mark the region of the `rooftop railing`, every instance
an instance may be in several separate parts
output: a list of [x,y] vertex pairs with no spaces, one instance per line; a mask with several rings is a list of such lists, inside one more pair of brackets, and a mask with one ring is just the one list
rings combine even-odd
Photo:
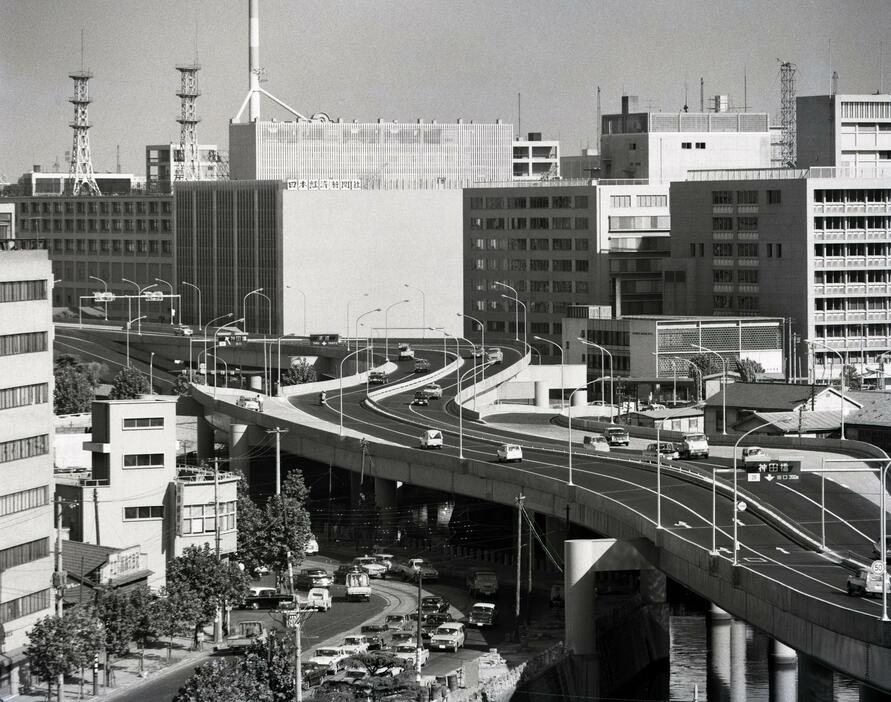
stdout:
[[878,167],[814,167],[801,169],[795,168],[720,169],[700,170],[689,170],[687,174],[687,181],[713,181],[758,180],[804,179],[812,178],[817,179],[871,179],[891,178],[891,166],[886,168]]

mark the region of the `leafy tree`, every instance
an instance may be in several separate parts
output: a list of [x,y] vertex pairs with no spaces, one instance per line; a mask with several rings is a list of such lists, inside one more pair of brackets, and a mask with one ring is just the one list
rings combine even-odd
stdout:
[[194,622],[200,607],[197,596],[192,592],[170,593],[163,589],[160,597],[153,601],[150,610],[151,630],[167,639],[167,662],[170,662],[172,645],[174,637],[189,630]]
[[198,631],[211,622],[215,617],[218,607],[241,601],[247,595],[249,588],[249,577],[233,562],[221,561],[206,543],[202,548],[189,546],[180,557],[174,558],[168,566],[166,578],[168,598],[184,606],[184,612],[188,610],[192,615],[194,626],[194,633],[196,644]]
[[136,603],[131,593],[122,591],[112,588],[104,588],[98,592],[95,605],[96,615],[103,626],[104,645],[109,656],[121,656],[127,653],[134,638],[141,614],[136,608]]
[[174,698],[174,702],[242,702],[246,700],[257,700],[263,702],[270,698],[257,695],[256,691],[245,689],[246,685],[239,669],[239,664],[238,660],[220,659],[213,659],[196,668],[194,674],[186,682]]
[[136,368],[130,366],[121,369],[112,381],[112,389],[110,393],[110,399],[136,399],[143,395],[151,392],[148,381],[145,375]]
[[[698,396],[702,398],[706,397],[705,376],[722,373],[724,369],[723,365],[714,354],[699,354],[692,357],[690,361],[700,370],[702,381],[698,390]],[[688,366],[688,377],[694,378],[695,382],[698,375],[694,369]]]
[[[858,391],[862,389],[862,377],[859,373],[854,365],[847,364],[843,366],[845,389]],[[834,380],[832,384],[835,387],[840,387],[840,382]]]
[[92,611],[87,607],[75,607],[66,611],[62,616],[52,615],[40,619],[29,632],[29,644],[26,650],[32,672],[51,686],[53,680],[57,680],[57,693],[61,696],[58,686],[61,676],[72,673],[75,668],[91,663],[100,648],[100,632]]
[[317,373],[315,368],[304,359],[300,359],[284,372],[281,377],[281,383],[286,386],[295,385],[317,381]]
[[758,362],[752,359],[741,359],[736,362],[736,369],[740,376],[741,382],[750,383],[754,383],[757,379],[757,375],[765,372],[763,366]]
[[92,387],[95,388],[102,382],[102,376],[108,372],[108,369],[106,365],[95,361],[80,363],[79,368],[83,374],[87,379]]
[[246,572],[253,573],[261,566],[267,565],[264,561],[265,543],[265,512],[251,499],[246,479],[242,476],[238,484],[238,502],[237,506],[238,524],[237,536],[239,557],[245,568]]
[[134,619],[132,636],[140,645],[140,672],[144,667],[144,653],[147,640],[158,635],[157,622],[152,612],[158,597],[144,584],[129,591],[130,602],[135,614]]
[[87,377],[76,366],[70,365],[57,366],[54,372],[54,412],[58,415],[81,413],[90,411],[92,402],[94,398],[94,390]]
[[184,395],[188,393],[190,388],[190,383],[197,382],[197,375],[194,371],[184,370],[176,377],[172,392],[176,395]]

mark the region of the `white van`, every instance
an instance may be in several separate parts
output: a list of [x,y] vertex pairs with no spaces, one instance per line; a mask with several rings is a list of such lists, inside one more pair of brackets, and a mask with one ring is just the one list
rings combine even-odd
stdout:
[[649,444],[642,454],[643,460],[656,462],[661,454],[661,460],[675,460],[679,458],[679,454],[673,442],[661,441],[658,443],[653,443]]
[[497,450],[497,458],[499,462],[510,462],[515,461],[520,463],[523,459],[523,455],[521,446],[514,444],[501,444]]
[[434,448],[437,449],[442,449],[443,445],[443,438],[442,434],[439,430],[429,429],[424,431],[420,436],[420,447],[426,449]]

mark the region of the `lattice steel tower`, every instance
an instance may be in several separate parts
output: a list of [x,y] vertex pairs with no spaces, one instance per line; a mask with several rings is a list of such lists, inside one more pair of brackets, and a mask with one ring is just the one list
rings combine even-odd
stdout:
[[200,65],[196,63],[191,65],[179,65],[175,67],[180,73],[181,81],[180,90],[176,93],[181,100],[181,114],[177,121],[181,124],[180,145],[180,153],[175,165],[174,180],[179,181],[192,181],[200,179],[200,173],[199,150],[197,136],[197,125],[200,120],[197,115],[196,108],[196,100],[200,93],[197,88],[197,73],[200,69]]
[[781,95],[781,117],[782,139],[781,160],[784,165],[790,167],[794,166],[797,158],[796,149],[796,99],[795,78],[797,69],[794,63],[788,62],[781,62],[780,67]]
[[89,94],[88,83],[93,73],[83,70],[68,74],[74,80],[74,96],[69,100],[74,106],[74,118],[70,125],[74,132],[73,139],[72,155],[70,167],[71,183],[71,191],[73,195],[85,194],[96,195],[101,195],[93,170],[89,135],[88,106],[91,101]]

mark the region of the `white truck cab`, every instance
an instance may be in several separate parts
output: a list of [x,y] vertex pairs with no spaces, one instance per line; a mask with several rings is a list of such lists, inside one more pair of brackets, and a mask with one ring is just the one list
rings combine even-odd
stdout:
[[706,435],[702,433],[692,433],[685,435],[681,441],[676,443],[676,445],[680,457],[688,459],[693,458],[709,458],[709,448],[708,439]]

